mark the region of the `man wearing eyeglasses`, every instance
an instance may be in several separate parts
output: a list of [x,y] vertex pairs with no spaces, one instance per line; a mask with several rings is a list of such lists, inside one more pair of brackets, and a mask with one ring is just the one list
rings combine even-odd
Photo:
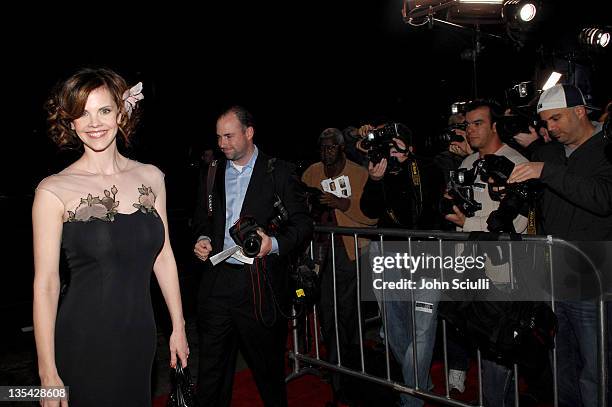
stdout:
[[[321,298],[318,307],[320,313],[322,334],[328,350],[328,361],[334,364],[338,362],[337,355],[338,350],[334,327],[334,295],[333,264],[335,269],[338,322],[338,333],[341,361],[344,366],[351,366],[351,360],[356,360],[359,354],[359,345],[357,314],[357,285],[355,273],[355,262],[354,241],[352,236],[335,236],[334,243],[335,265],[332,260],[330,236],[325,234],[317,237],[315,260],[321,268]],[[369,172],[363,167],[347,159],[344,150],[345,145],[343,133],[337,128],[327,128],[319,135],[320,161],[307,168],[302,177],[302,181],[308,186],[322,191],[317,203],[321,207],[314,221],[323,225],[349,227],[367,227],[374,226],[378,220],[366,217],[361,211],[359,203]],[[345,384],[340,382],[341,376],[335,373],[331,382],[337,401],[349,402]],[[368,243],[365,239],[359,239],[360,247]],[[325,192],[326,188],[334,192]]]

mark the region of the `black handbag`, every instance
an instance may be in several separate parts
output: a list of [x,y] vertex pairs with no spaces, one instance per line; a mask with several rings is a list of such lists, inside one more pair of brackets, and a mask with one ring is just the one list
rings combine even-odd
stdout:
[[171,370],[171,379],[172,387],[169,396],[167,407],[197,407],[198,403],[195,394],[194,387],[188,367],[183,368],[180,360],[177,360],[176,368]]

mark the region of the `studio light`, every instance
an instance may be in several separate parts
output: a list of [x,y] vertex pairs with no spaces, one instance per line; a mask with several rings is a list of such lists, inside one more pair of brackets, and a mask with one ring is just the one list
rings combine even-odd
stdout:
[[546,90],[556,85],[563,74],[556,72],[553,71],[544,85],[543,84],[542,90]]
[[440,10],[443,10],[451,6],[457,0],[404,0],[403,14],[406,19],[414,18],[418,18],[432,14]]
[[580,42],[588,46],[595,47],[603,48],[607,47],[610,41],[610,32],[599,28],[589,27],[590,28],[585,28],[580,32],[579,37]]
[[528,22],[532,20],[536,17],[537,9],[535,5],[531,3],[527,3],[521,7],[519,14],[522,21]]
[[502,10],[502,16],[504,20],[509,23],[517,23],[521,24],[533,22],[538,12],[539,7],[536,1],[532,0],[505,0]]
[[448,20],[456,23],[471,24],[500,24],[502,21],[500,17],[503,0],[458,0],[453,7],[449,9],[448,16]]
[[500,5],[503,3],[503,0],[459,0],[458,2],[462,4],[470,4],[474,5],[481,4]]

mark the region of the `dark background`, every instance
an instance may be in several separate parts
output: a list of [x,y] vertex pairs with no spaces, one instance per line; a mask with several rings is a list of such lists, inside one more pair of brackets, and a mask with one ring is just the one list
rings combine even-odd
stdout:
[[[402,22],[400,0],[340,1],[329,0],[324,2],[223,2],[224,6],[193,6],[176,2],[136,7],[115,3],[81,5],[70,10],[42,9],[6,12],[7,24],[2,29],[2,156],[0,163],[0,213],[2,217],[2,282],[0,286],[0,314],[8,331],[31,324],[31,299],[32,267],[30,210],[34,188],[43,177],[58,171],[76,157],[75,153],[59,153],[46,137],[43,104],[53,84],[85,65],[105,65],[118,71],[131,83],[144,82],[144,119],[129,156],[158,165],[166,174],[172,241],[184,282],[197,280],[190,258],[192,243],[187,228],[197,180],[197,158],[202,147],[215,145],[215,119],[221,107],[242,103],[254,113],[257,121],[256,144],[267,153],[296,162],[311,162],[317,159],[316,138],[325,127],[359,126],[381,116],[401,121],[414,130],[418,144],[443,128],[451,102],[474,98],[474,77],[477,81],[477,96],[493,96],[503,99],[505,89],[517,82],[533,80],[541,87],[555,59],[571,55],[587,79],[585,91],[595,106],[603,106],[612,96],[612,61],[610,48],[602,52],[586,52],[577,46],[578,29],[589,24],[612,24],[600,1],[545,1],[540,29],[529,36],[520,50],[512,42],[484,37],[475,77],[472,62],[461,58],[462,52],[473,47],[473,32],[449,28],[437,23],[431,29],[410,27]],[[481,28],[506,37],[502,26]],[[567,59],[557,67],[567,69]],[[189,283],[186,292],[198,285]]]

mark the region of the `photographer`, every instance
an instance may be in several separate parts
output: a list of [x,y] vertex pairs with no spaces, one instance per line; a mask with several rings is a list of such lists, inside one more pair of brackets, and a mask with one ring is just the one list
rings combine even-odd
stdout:
[[[515,164],[527,162],[526,158],[512,148],[502,142],[496,130],[496,123],[503,115],[501,108],[497,103],[481,100],[477,100],[470,104],[466,113],[467,125],[467,138],[470,145],[477,152],[470,155],[464,159],[459,168],[472,169],[476,161],[483,158],[488,154],[492,154],[506,157]],[[481,204],[482,208],[471,217],[466,217],[457,206],[453,207],[453,213],[445,216],[446,219],[452,222],[458,227],[458,231],[468,232],[477,231],[489,231],[487,221],[491,213],[499,208],[500,202],[492,199],[489,193],[489,183],[474,181],[474,200]],[[527,220],[524,216],[520,215],[513,221],[516,233],[522,233],[526,230]]]
[[[442,139],[443,143],[442,147],[446,149],[433,158],[434,162],[440,169],[444,175],[445,185],[450,181],[449,176],[450,171],[458,168],[465,157],[466,157],[474,152],[469,144],[467,140],[467,135],[465,117],[464,113],[456,113],[448,117],[448,126],[438,139]],[[452,140],[459,137],[463,141]]]
[[416,157],[413,153],[412,135],[409,129],[401,125],[397,134],[387,146],[386,158],[382,158],[376,163],[369,161],[368,166],[369,176],[360,202],[361,210],[368,216],[378,218],[378,228],[437,229],[439,225],[439,214],[436,210],[436,203],[444,186],[443,175],[432,161]]
[[[546,186],[540,201],[541,221],[539,233],[574,241],[608,241],[612,239],[612,164],[607,160],[605,152],[609,142],[604,137],[601,123],[589,121],[585,100],[581,91],[573,85],[557,85],[541,93],[537,109],[541,119],[547,122],[548,131],[556,142],[549,143],[537,150],[533,157],[533,162],[516,166],[509,179],[509,183],[538,179]],[[563,373],[559,375],[559,406],[597,406],[597,373],[598,369],[597,354],[597,308],[595,302],[579,301],[557,301],[555,310],[559,323],[557,342],[558,371]]]
[[[335,128],[327,128],[321,134],[318,140],[321,160],[307,168],[302,177],[302,181],[318,193],[311,197],[315,222],[322,225],[352,227],[369,227],[376,224],[376,219],[372,219],[363,214],[359,207],[359,202],[367,176],[366,169],[347,159],[344,152],[345,143],[342,132]],[[338,322],[338,335],[343,365],[351,367],[351,361],[356,361],[359,353],[358,346],[359,342],[357,318],[357,283],[355,273],[355,262],[354,241],[352,236],[334,236],[335,259],[332,260],[331,243],[327,234],[317,236],[315,248],[315,260],[321,267],[321,297],[318,309],[320,313],[322,334],[328,351],[328,362],[337,363],[337,345],[334,332],[334,282],[332,272],[333,260],[335,260],[335,270]],[[340,382],[341,376],[335,372],[332,376],[332,386],[335,398],[341,401],[348,401],[350,397],[345,381]],[[337,194],[324,191],[323,184],[335,186]],[[365,239],[359,239],[359,247],[365,246],[369,242]]]
[[[450,172],[456,170],[461,164],[464,158],[468,156],[474,152],[469,144],[467,140],[467,128],[464,113],[455,113],[448,117],[448,126],[438,138],[443,140],[444,144],[449,143],[447,149],[438,154],[433,158],[434,162],[444,175],[444,185],[448,185],[450,181]],[[448,378],[449,386],[451,391],[456,390],[462,393],[465,391],[465,383],[469,366],[469,352],[458,337],[455,331],[449,330],[447,334],[447,349],[449,373]],[[440,229],[445,230],[454,230],[455,226],[452,222],[444,221],[440,225]],[[459,137],[462,141],[455,140]]]
[[[478,100],[469,104],[466,111],[467,131],[467,138],[470,145],[476,152],[465,158],[459,168],[472,169],[476,161],[490,154],[506,157],[515,164],[527,162],[525,158],[515,150],[502,142],[496,128],[496,123],[503,115],[503,110],[497,103],[483,100]],[[481,209],[474,211],[474,216],[468,217],[455,204],[452,208],[453,214],[448,214],[444,217],[456,225],[458,231],[468,232],[489,231],[488,221],[492,213],[500,208],[500,201],[493,200],[489,192],[490,184],[476,177],[472,186],[474,201],[480,204]],[[511,383],[512,374],[511,370],[493,361],[483,360],[483,389],[485,406],[496,406],[510,405],[513,395]],[[495,266],[487,259],[485,270],[492,283],[501,287],[509,282],[509,268],[507,264],[503,264]],[[512,222],[513,229],[518,233],[524,233],[527,227],[527,219],[519,214]]]
[[[197,390],[200,406],[230,406],[238,349],[245,356],[265,406],[287,406],[285,379],[285,351],[287,332],[287,321],[280,317],[282,308],[287,313],[289,299],[287,263],[290,255],[303,248],[312,235],[312,220],[307,212],[300,183],[291,164],[267,156],[256,147],[253,140],[255,132],[253,117],[247,110],[236,105],[222,113],[216,122],[217,142],[225,157],[203,168],[194,218],[195,237],[194,254],[204,263],[198,298],[199,361]],[[257,230],[260,247],[251,265],[245,256],[233,256],[213,266],[209,258],[236,245],[231,230],[249,215],[263,228],[278,215],[279,199],[283,204],[287,221],[274,235],[268,230]]]
[[[440,215],[435,210],[443,182],[442,175],[432,162],[424,162],[415,158],[412,154],[411,132],[405,126],[392,140],[392,146],[386,145],[386,154],[369,151],[374,160],[377,156],[384,155],[389,158],[381,158],[378,163],[369,162],[369,176],[360,203],[362,210],[368,217],[379,217],[378,228],[426,229],[430,230],[438,227]],[[401,299],[394,299],[391,295],[385,298],[385,306],[387,313],[387,331],[392,352],[402,369],[404,381],[408,386],[415,386],[413,363],[412,314],[412,302]],[[415,309],[416,342],[418,373],[418,380],[421,386],[427,387],[437,325],[437,310],[438,294],[432,290],[419,290],[414,299],[424,305]],[[401,406],[422,406],[424,401],[402,393],[401,398]]]

